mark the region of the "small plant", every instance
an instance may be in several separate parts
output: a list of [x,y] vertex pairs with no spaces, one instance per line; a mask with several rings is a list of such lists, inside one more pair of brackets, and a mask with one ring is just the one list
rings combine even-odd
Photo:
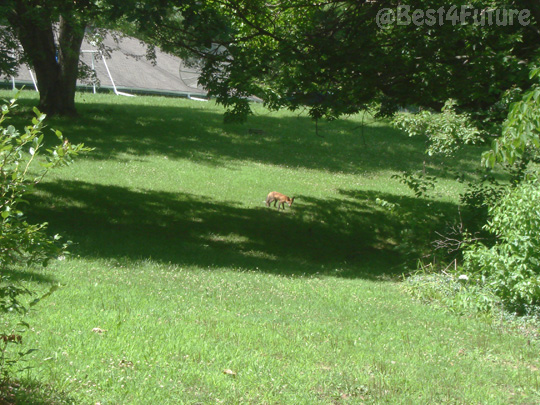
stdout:
[[497,182],[495,178],[490,173],[482,177],[480,181],[470,182],[467,185],[467,189],[460,197],[460,203],[476,213],[480,211],[487,211],[487,208],[495,205],[505,193],[506,187]]
[[44,232],[48,224],[31,225],[26,221],[20,206],[25,203],[24,199],[52,168],[71,163],[74,156],[89,149],[82,144],[73,145],[64,137],[60,131],[54,131],[61,143],[55,147],[45,151],[45,161],[40,161],[41,170],[34,176],[30,176],[30,168],[36,165],[36,159],[44,147],[44,136],[41,132],[45,115],[34,109],[36,117],[32,119],[32,125],[26,126],[22,135],[14,126],[3,127],[3,123],[8,119],[9,112],[16,107],[15,100],[11,100],[9,104],[3,104],[0,119],[0,266],[4,267],[11,264],[28,264],[41,263],[45,265],[52,258],[57,257],[65,246],[60,247],[57,243],[60,237],[56,235],[52,239]]
[[394,212],[401,206],[397,203],[393,203],[386,200],[380,198],[376,198],[375,202],[376,204],[377,205],[391,212]]
[[401,255],[405,261],[404,266],[407,268],[415,265],[418,258],[425,256],[429,247],[429,235],[431,235],[434,229],[434,224],[439,222],[441,213],[436,210],[424,211],[413,209],[406,203],[393,202],[380,198],[376,198],[374,202],[385,214],[388,220],[390,220],[395,224],[392,228],[392,237],[396,242],[393,249]]
[[[540,195],[539,184],[537,180],[540,144],[538,125],[539,115],[540,85],[536,84],[524,94],[520,101],[513,103],[502,127],[502,135],[493,142],[491,150],[483,154],[483,162],[488,170],[480,182],[470,183],[468,189],[460,198],[468,217],[465,226],[443,236],[436,246],[449,249],[463,256],[463,266],[459,271],[466,282],[466,290],[453,293],[450,306],[460,306],[468,302],[476,308],[482,308],[489,312],[495,307],[521,315],[539,314],[540,302],[540,213],[537,205]],[[450,109],[436,117],[429,113],[408,117],[399,117],[395,124],[412,135],[425,134],[432,141],[430,134],[443,122],[456,123],[461,119]],[[441,279],[455,284],[458,266],[456,260],[456,268],[453,272],[429,275],[430,279],[426,286],[418,282],[414,286],[415,291],[429,296],[434,289],[433,285],[442,286]],[[489,171],[496,163],[500,163],[511,176],[511,186],[504,186],[496,182]],[[447,137],[443,136],[430,145],[443,145],[438,150],[452,152],[453,148]],[[476,131],[470,131],[464,120],[464,141]],[[540,68],[531,72],[531,80],[540,75]],[[426,280],[428,276],[423,274],[410,280]],[[452,132],[438,131],[444,135]],[[459,305],[455,299],[461,300]]]
[[[74,156],[89,150],[83,144],[73,145],[58,131],[54,131],[61,144],[44,151],[44,136],[42,132],[45,115],[34,109],[36,116],[32,120],[32,125],[24,127],[24,133],[20,133],[16,128],[10,125],[4,126],[12,109],[16,108],[16,99],[12,99],[9,103],[2,105],[0,119],[0,269],[4,271],[15,265],[46,264],[52,259],[64,254],[67,244],[59,244],[60,236],[49,237],[45,231],[48,223],[36,224],[28,224],[21,207],[26,202],[25,198],[51,169],[71,163]],[[33,306],[43,298],[51,294],[57,287],[52,287],[48,293],[28,303],[23,303],[21,297],[34,295],[28,288],[14,284],[9,277],[0,277],[0,313],[15,313],[22,316]],[[29,325],[20,320],[15,328],[0,332],[0,375],[5,379],[11,367],[32,350],[10,353],[8,347],[22,344],[22,333]],[[45,160],[36,158],[43,152]]]
[[479,233],[484,237],[494,239],[483,228],[487,221],[489,208],[495,206],[505,194],[509,186],[500,184],[489,171],[478,180],[468,182],[467,188],[460,196],[460,203],[463,207],[464,219],[468,231],[472,233]]

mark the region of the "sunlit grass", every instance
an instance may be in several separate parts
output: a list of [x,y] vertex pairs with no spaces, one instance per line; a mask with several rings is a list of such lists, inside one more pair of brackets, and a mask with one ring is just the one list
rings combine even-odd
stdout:
[[[308,117],[288,112],[270,113],[258,105],[247,124],[223,125],[222,110],[213,103],[151,97],[126,98],[85,94],[78,96],[80,118],[50,120],[48,126],[59,129],[73,142],[83,141],[96,150],[73,165],[52,174],[36,191],[28,217],[34,222],[49,221],[51,230],[73,241],[72,256],[45,269],[21,269],[15,276],[44,292],[52,282],[63,286],[27,318],[33,329],[25,335],[26,346],[40,348],[30,358],[32,369],[19,377],[42,381],[74,403],[340,403],[534,403],[538,398],[538,344],[477,320],[456,317],[413,301],[400,290],[398,278],[431,241],[434,232],[457,215],[457,198],[462,186],[441,168],[442,164],[474,174],[480,150],[472,148],[451,162],[427,161],[428,172],[442,176],[441,186],[427,198],[418,198],[392,175],[404,170],[421,170],[425,158],[422,139],[410,139],[382,122],[367,118],[362,138],[360,116],[319,125],[319,137]],[[297,197],[293,206],[280,213],[263,205],[267,192],[276,190]],[[26,92],[21,101],[23,111],[13,123],[24,123],[30,103]],[[378,198],[401,207],[394,213],[377,203]],[[249,134],[249,128],[263,130],[258,134]]]

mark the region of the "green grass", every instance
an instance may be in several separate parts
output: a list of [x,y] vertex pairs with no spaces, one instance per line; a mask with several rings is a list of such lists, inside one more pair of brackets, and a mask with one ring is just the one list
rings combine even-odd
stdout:
[[[462,188],[444,168],[456,168],[474,175],[480,150],[472,148],[450,162],[428,161],[428,172],[442,177],[440,187],[428,198],[417,198],[391,175],[423,167],[423,140],[408,138],[385,123],[367,119],[363,139],[360,128],[362,116],[321,124],[319,137],[307,116],[284,112],[270,113],[256,105],[256,115],[245,125],[223,125],[222,110],[213,103],[150,97],[125,98],[86,94],[78,95],[80,118],[51,120],[48,125],[61,130],[73,142],[83,141],[96,151],[48,177],[30,201],[29,218],[34,222],[49,221],[51,230],[73,241],[72,256],[45,269],[21,269],[12,275],[40,290],[56,282],[63,286],[27,318],[33,329],[25,335],[25,346],[40,348],[28,358],[32,369],[18,375],[25,381],[40,381],[53,402],[98,403],[378,403],[536,403],[539,399],[537,343],[491,323],[456,316],[416,302],[404,293],[397,279],[412,259],[425,250],[436,231],[457,215],[457,194]],[[267,192],[276,190],[297,197],[292,208],[280,213],[263,205]],[[12,122],[25,123],[34,94],[23,93],[22,111]],[[400,205],[392,212],[376,203],[377,198]],[[262,135],[248,135],[249,128],[263,129]]]

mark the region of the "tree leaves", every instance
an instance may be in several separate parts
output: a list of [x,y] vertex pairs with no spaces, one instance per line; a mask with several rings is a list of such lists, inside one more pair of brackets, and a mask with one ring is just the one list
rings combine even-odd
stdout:
[[425,136],[427,139],[427,149],[426,151],[428,155],[440,155],[451,156],[463,145],[467,145],[481,143],[482,139],[482,132],[478,129],[469,115],[464,113],[460,114],[456,113],[455,108],[455,101],[449,99],[442,109],[441,113],[433,113],[429,111],[422,111],[416,114],[402,113],[395,116],[393,122],[394,126],[404,131],[410,136]]
[[[376,104],[379,115],[393,114],[399,106],[414,104],[439,109],[448,98],[455,98],[463,110],[472,112],[483,119],[506,91],[516,86],[528,87],[527,63],[533,59],[540,42],[530,27],[465,24],[452,24],[448,21],[434,26],[409,24],[397,24],[383,28],[377,26],[375,18],[381,7],[380,2],[363,2],[348,0],[319,3],[300,0],[283,1],[251,0],[224,0],[193,4],[185,3],[184,16],[192,9],[199,17],[185,20],[181,27],[171,20],[161,26],[149,27],[148,35],[167,45],[168,49],[187,49],[204,62],[201,81],[218,101],[229,108],[229,116],[244,118],[251,111],[241,105],[246,96],[258,96],[271,108],[287,108],[292,110],[307,107],[312,118],[333,118],[365,109],[368,104]],[[444,1],[411,0],[406,2],[413,9],[448,7]],[[480,8],[498,8],[511,7],[513,2],[485,0],[474,5]],[[218,44],[223,52],[212,52]],[[205,45],[198,40],[205,37]]]
[[[502,136],[493,142],[491,150],[484,153],[482,157],[485,167],[492,167],[497,163],[502,163],[512,165],[519,159],[523,157],[528,148],[540,149],[540,84],[535,84],[529,91],[525,92],[520,100],[512,104],[507,118],[503,124],[502,131]],[[532,69],[530,76],[532,78],[537,78],[540,73],[540,69]]]

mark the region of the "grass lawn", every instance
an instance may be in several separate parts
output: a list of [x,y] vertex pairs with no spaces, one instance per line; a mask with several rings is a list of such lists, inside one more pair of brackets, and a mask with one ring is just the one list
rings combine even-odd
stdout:
[[[319,137],[311,120],[301,113],[269,113],[260,106],[246,124],[223,125],[221,108],[212,103],[152,97],[123,98],[105,95],[78,94],[80,118],[50,120],[47,125],[60,130],[73,142],[83,142],[96,149],[69,167],[51,174],[31,198],[28,215],[32,222],[49,222],[49,230],[73,241],[72,255],[45,268],[18,269],[12,276],[44,292],[52,283],[63,286],[27,317],[33,329],[25,334],[25,347],[40,348],[27,358],[31,369],[18,374],[29,385],[41,383],[32,400],[83,404],[270,403],[302,404],[327,403],[536,403],[540,401],[538,343],[493,323],[456,316],[415,302],[400,289],[399,276],[412,266],[437,231],[457,216],[457,197],[461,187],[447,169],[456,169],[474,175],[481,151],[472,147],[451,161],[428,160],[428,172],[442,177],[438,189],[427,198],[418,198],[391,175],[423,168],[423,139],[411,139],[382,122],[367,118],[362,132],[362,116],[319,124]],[[262,203],[270,190],[296,197],[295,202],[282,213]],[[20,101],[23,108],[12,123],[26,124],[35,93],[24,92]],[[1,99],[13,94],[2,90]]]

